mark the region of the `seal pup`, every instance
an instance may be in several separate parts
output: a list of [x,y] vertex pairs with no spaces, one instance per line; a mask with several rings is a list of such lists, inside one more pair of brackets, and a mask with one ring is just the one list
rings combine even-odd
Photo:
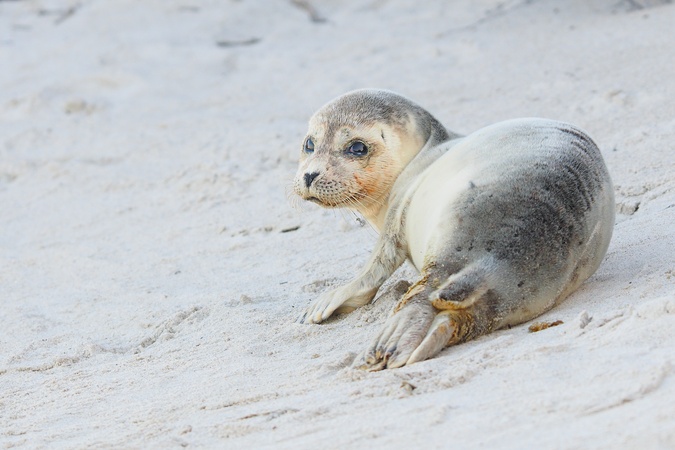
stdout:
[[349,92],[324,105],[310,120],[294,182],[294,191],[302,198],[330,208],[345,207],[358,211],[379,231],[379,237],[368,263],[350,283],[321,294],[297,320],[302,323],[320,323],[335,313],[348,312],[371,301],[382,284],[407,258],[419,272],[419,278],[408,288],[379,333],[362,354],[357,365],[370,370],[398,367],[430,358],[447,346],[460,343],[500,328],[531,320],[559,303],[597,270],[607,250],[614,225],[613,187],[599,149],[586,133],[571,124],[536,118],[518,119],[497,123],[463,137],[449,131],[427,111],[406,98],[388,91],[367,89]]

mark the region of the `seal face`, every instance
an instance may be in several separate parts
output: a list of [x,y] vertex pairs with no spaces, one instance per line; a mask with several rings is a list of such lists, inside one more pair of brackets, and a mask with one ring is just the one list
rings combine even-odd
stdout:
[[424,136],[427,130],[419,129],[420,124],[436,126],[434,139],[439,143],[451,137],[444,128],[423,109],[406,99],[386,91],[372,90],[360,90],[340,97],[321,108],[310,120],[308,133],[303,144],[298,171],[294,180],[294,190],[300,197],[326,207],[348,207],[358,210],[372,223],[381,225],[383,217],[377,218],[378,213],[384,215],[387,209],[383,207],[398,176],[429,138]]
[[324,106],[311,118],[293,188],[299,196],[327,207],[349,207],[359,212],[381,233],[369,262],[352,282],[321,295],[297,320],[304,323],[319,323],[337,312],[348,312],[371,301],[382,283],[408,258],[419,271],[421,276],[405,293],[381,332],[360,357],[360,366],[372,370],[395,367],[427,359],[446,347],[509,325],[518,324],[538,316],[566,297],[597,269],[609,245],[614,221],[614,204],[612,183],[597,146],[584,132],[569,124],[543,119],[518,119],[495,124],[463,137],[447,131],[432,115],[406,98],[387,91],[363,90],[349,92]]

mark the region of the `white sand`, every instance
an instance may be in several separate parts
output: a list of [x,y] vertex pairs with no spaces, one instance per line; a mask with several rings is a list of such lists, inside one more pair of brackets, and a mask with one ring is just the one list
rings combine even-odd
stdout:
[[[5,446],[72,448],[164,448],[186,446],[221,448],[675,448],[675,4],[657,0],[427,1],[380,0],[343,2],[310,0],[323,22],[313,22],[308,11],[289,1],[161,0],[0,0],[0,443]],[[309,206],[293,209],[289,187],[309,115],[328,100],[348,90],[366,86],[393,89],[424,105],[452,130],[466,133],[500,120],[524,116],[540,116],[569,121],[586,129],[601,147],[616,186],[618,219],[609,253],[596,275],[543,320],[563,320],[565,324],[533,334],[523,324],[444,351],[438,358],[401,369],[367,374],[348,365],[378,330],[396,299],[385,293],[374,304],[321,325],[294,325],[295,314],[328,286],[348,280],[367,258],[376,235],[351,215]],[[406,266],[391,281],[414,277]]]

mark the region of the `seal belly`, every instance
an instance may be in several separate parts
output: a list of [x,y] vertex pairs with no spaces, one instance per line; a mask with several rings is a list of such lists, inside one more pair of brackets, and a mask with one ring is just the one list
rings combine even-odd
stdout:
[[475,177],[475,173],[467,168],[460,152],[456,153],[451,149],[452,154],[447,153],[423,172],[415,185],[409,188],[415,191],[411,193],[406,215],[406,232],[409,255],[412,263],[420,272],[427,263],[435,263],[432,259],[439,254],[433,250],[438,238],[438,230],[451,230],[459,226],[459,223],[452,224],[442,223],[453,219],[450,213],[467,189],[471,189],[471,179]]

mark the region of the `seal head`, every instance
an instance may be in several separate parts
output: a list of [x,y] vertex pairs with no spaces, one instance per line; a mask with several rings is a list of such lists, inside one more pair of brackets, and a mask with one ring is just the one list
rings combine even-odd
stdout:
[[404,168],[430,139],[436,144],[448,139],[452,136],[432,115],[411,101],[388,91],[367,89],[347,93],[330,102],[314,114],[310,121],[307,135],[303,142],[298,170],[293,183],[295,193],[304,199],[328,208],[345,207],[356,210],[380,230],[391,188]]

